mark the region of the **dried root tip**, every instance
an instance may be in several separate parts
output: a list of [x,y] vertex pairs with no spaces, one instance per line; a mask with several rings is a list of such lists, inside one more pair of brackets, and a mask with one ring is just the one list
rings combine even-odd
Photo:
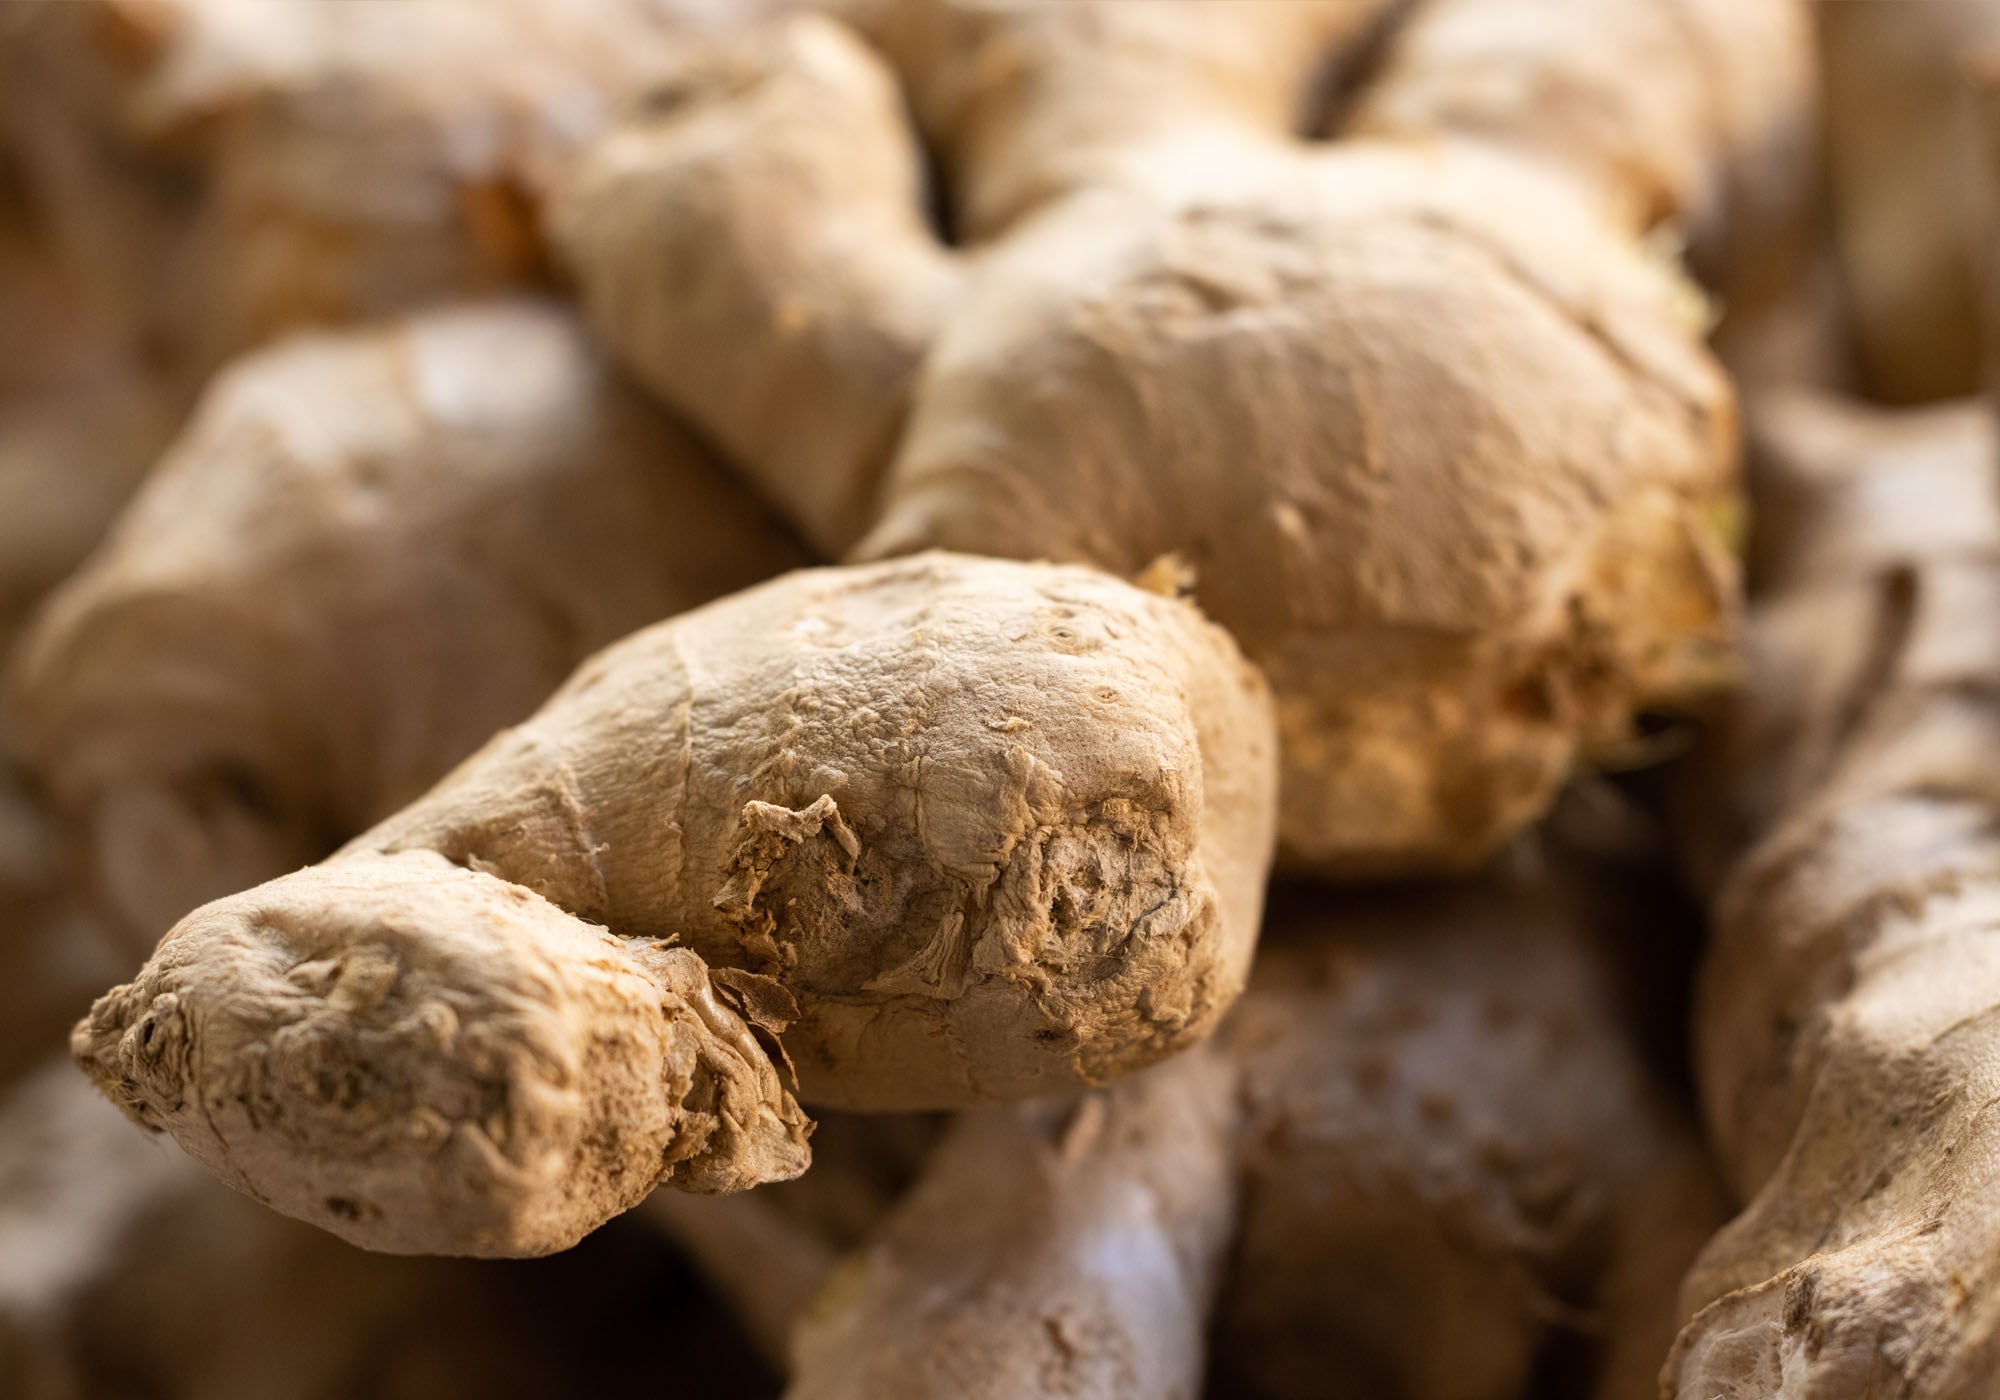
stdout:
[[72,1035],[72,1050],[102,1090],[140,1124],[165,1132],[241,1191],[365,1248],[514,1257],[562,1250],[667,1180],[694,1190],[731,1190],[798,1175],[807,1166],[809,1125],[739,1005],[768,1005],[755,989],[721,985],[689,950],[618,939],[515,885],[416,852],[310,869],[196,911],[171,934],[137,980],[102,997]]

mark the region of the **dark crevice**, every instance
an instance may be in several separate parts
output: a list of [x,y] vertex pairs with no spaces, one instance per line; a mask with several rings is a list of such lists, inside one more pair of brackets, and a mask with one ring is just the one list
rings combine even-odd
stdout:
[[920,145],[923,171],[922,201],[926,222],[939,243],[948,248],[960,248],[961,231],[949,171],[943,156],[934,143],[920,128],[914,112],[907,112],[910,132]]
[[1398,39],[1418,5],[1418,0],[1396,0],[1383,6],[1370,23],[1346,47],[1326,56],[1302,98],[1294,132],[1303,140],[1335,140],[1347,123],[1360,95],[1372,86],[1386,66]]

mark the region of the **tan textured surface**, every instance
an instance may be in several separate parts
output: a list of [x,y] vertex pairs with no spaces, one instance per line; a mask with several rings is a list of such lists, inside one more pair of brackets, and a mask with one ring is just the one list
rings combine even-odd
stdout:
[[15,688],[25,752],[66,815],[85,831],[96,886],[140,953],[193,906],[312,861],[422,790],[499,727],[525,716],[588,653],[629,631],[802,562],[786,534],[684,433],[608,371],[567,312],[541,300],[501,300],[286,342],[235,364],[218,380],[98,555],[62,588],[20,659]]
[[1752,621],[1750,686],[1720,738],[1695,819],[1724,836],[1713,948],[1702,978],[1698,1069],[1714,1145],[1745,1211],[1709,1244],[1687,1281],[1673,1379],[1685,1399],[1961,1397],[1986,1394],[2000,1368],[2000,1175],[1992,1108],[2000,1094],[2000,1045],[1994,1041],[2000,889],[1991,752],[1996,741],[1994,617],[2000,616],[2000,514],[1994,499],[1996,434],[1986,413],[1970,406],[1903,416],[1789,396],[1759,405],[1760,475],[1790,508],[1774,518],[1763,554],[1766,589]]
[[[1473,865],[1546,805],[1579,753],[1616,753],[1636,708],[1681,700],[1713,683],[1730,636],[1734,581],[1720,540],[1735,484],[1733,400],[1701,344],[1698,297],[1637,241],[1654,223],[1703,224],[1767,248],[1760,197],[1795,189],[1805,34],[1792,0],[1699,7],[1663,34],[1646,8],[1517,3],[1485,30],[1423,10],[1355,121],[1395,138],[1302,143],[1330,58],[1352,55],[1384,10],[1367,3],[973,5],[889,0],[850,7],[880,49],[825,18],[802,18],[687,66],[593,150],[557,200],[556,229],[600,331],[645,381],[736,452],[774,500],[821,545],[850,543],[879,496],[880,520],[857,546],[862,559],[932,548],[1092,562],[1128,576],[1170,551],[1194,566],[1201,602],[1272,676],[1285,748],[1283,844],[1296,861],[1348,874]],[[1519,85],[1440,111],[1429,81],[1493,62],[1489,48],[1523,64]],[[952,249],[924,225],[918,132],[938,153]],[[716,393],[712,346],[724,334],[771,371]],[[1542,80],[1577,89],[1578,119],[1549,125],[1532,115]],[[1634,65],[1657,71],[1648,86],[1611,81]]]
[[1240,988],[1253,947],[1273,833],[1275,755],[1265,686],[1223,633],[1188,606],[1086,570],[930,555],[880,566],[802,571],[636,634],[592,660],[531,720],[498,736],[430,793],[320,865],[204,907],[177,926],[136,982],[103,997],[73,1043],[109,1094],[260,1199],[377,1248],[519,1253],[563,1246],[664,1179],[710,1191],[791,1175],[805,1165],[803,1121],[745,1022],[782,1035],[805,1097],[839,1107],[952,1106],[1099,1082],[1183,1048],[1206,1033]]

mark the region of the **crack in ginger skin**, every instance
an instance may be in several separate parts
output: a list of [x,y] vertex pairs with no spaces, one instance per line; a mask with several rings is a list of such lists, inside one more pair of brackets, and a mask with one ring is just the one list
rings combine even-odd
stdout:
[[791,1094],[835,1108],[952,1107],[1100,1083],[1199,1041],[1236,996],[1247,972],[1275,830],[1275,748],[1266,687],[1223,632],[1189,606],[1081,568],[929,555],[883,565],[801,571],[638,633],[590,660],[534,718],[497,736],[429,793],[318,865],[200,908],[175,927],[134,982],[103,996],[72,1039],[80,1060],[109,1095],[250,1194],[362,1244],[392,1250],[516,1254],[559,1249],[663,1183],[714,1192],[794,1175],[805,1167],[807,1124]]
[[22,752],[83,839],[95,892],[139,952],[194,906],[313,861],[418,794],[499,728],[526,715],[587,655],[628,632],[805,562],[783,528],[689,436],[607,367],[569,311],[540,298],[518,297],[437,309],[364,329],[299,336],[236,361],[216,382],[98,553],[59,589],[22,650],[14,680]]
[[[1701,343],[1701,298],[1642,244],[1663,220],[1755,227],[1763,206],[1741,190],[1793,183],[1807,41],[1793,0],[1703,5],[1663,27],[1653,7],[1526,1],[1492,32],[1460,4],[1418,6],[1335,143],[1305,143],[1292,134],[1325,61],[1364,41],[1385,7],[1351,0],[996,4],[885,0],[855,5],[857,28],[808,15],[689,63],[594,147],[556,195],[552,224],[599,332],[640,378],[714,436],[819,548],[868,560],[931,548],[1092,563],[1127,577],[1169,551],[1193,566],[1200,601],[1272,679],[1284,747],[1282,846],[1292,862],[1348,875],[1474,866],[1545,808],[1577,758],[1619,753],[1637,709],[1692,699],[1723,675],[1734,629],[1736,581],[1722,529],[1737,491],[1733,395]],[[1435,71],[1512,74],[1470,111],[1437,102],[1426,78]],[[1513,112],[1551,84],[1594,120],[1588,140]],[[957,247],[925,222],[922,137],[940,156]],[[724,336],[746,345],[741,371],[708,352]],[[1690,104],[1729,112],[1711,131]]]
[[1781,505],[1755,555],[1763,592],[1752,614],[1750,683],[1697,775],[1706,869],[1716,883],[1714,941],[1702,979],[1697,1021],[1698,1071],[1717,1157],[1745,1210],[1708,1245],[1683,1287],[1685,1324],[1666,1377],[1687,1400],[1852,1400],[1985,1395],[2000,1368],[1999,1127],[1991,1110],[2000,1092],[1999,852],[1989,755],[1996,742],[1994,620],[2000,613],[2000,503],[1994,499],[1994,432],[1984,404],[1897,414],[1789,392],[1754,405],[1760,493]]

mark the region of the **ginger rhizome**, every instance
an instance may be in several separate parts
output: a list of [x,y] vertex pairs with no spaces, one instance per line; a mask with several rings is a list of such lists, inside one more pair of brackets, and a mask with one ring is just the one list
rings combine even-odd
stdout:
[[1583,875],[1575,868],[1542,876],[1524,871],[1461,888],[1341,898],[1303,889],[1281,893],[1247,994],[1213,1042],[1083,1097],[963,1114],[896,1211],[829,1279],[794,1331],[792,1400],[1047,1396],[1126,1400],[1211,1393],[1265,1398],[1394,1395],[1431,1400],[1536,1396],[1552,1353],[1570,1347],[1598,1400],[1648,1400],[1674,1327],[1678,1276],[1722,1211],[1687,1115],[1649,1055],[1630,939],[1672,934],[1643,904],[1650,882],[1626,868]]
[[1995,434],[1984,406],[1962,405],[1898,414],[1790,393],[1764,401],[1755,416],[1760,495],[1771,503],[1755,557],[1763,593],[1749,629],[1749,682],[1698,777],[1689,816],[1701,867],[1716,880],[1713,941],[1701,982],[1697,1016],[1698,1070],[1713,1149],[1744,1211],[1706,1247],[1684,1286],[1685,1324],[1668,1373],[1676,1394],[1691,1400],[1786,1396],[1964,1397],[1988,1393],[2000,1366],[2000,1228],[1995,1219],[2000,1001],[2000,857],[1989,751],[1996,741],[1994,617],[2000,614],[2000,503],[1995,496]]
[[136,979],[99,999],[72,1045],[105,1092],[251,1195],[373,1248],[503,1254],[559,1249],[663,1183],[716,1192],[794,1176],[807,1164],[807,1122],[790,1091],[835,1108],[939,1107],[1031,1096],[1109,1080],[1200,1040],[1241,989],[1254,943],[1275,826],[1275,744],[1266,686],[1224,633],[1189,605],[1086,569],[933,555],[875,566],[801,571],[638,633],[586,663],[535,717],[495,738],[430,792],[318,865],[200,908],[174,928]]
[[[0,262],[32,294],[65,310],[49,331],[85,346],[109,342],[197,373],[292,328],[388,315],[440,297],[469,296],[548,279],[538,214],[549,181],[635,85],[698,31],[728,26],[775,5],[694,0],[401,0],[396,4],[243,5],[225,0],[27,0],[12,5],[0,46],[0,166],[32,212],[18,258]],[[0,332],[0,371],[13,360],[10,328]],[[42,341],[22,339],[22,359]]]
[[15,688],[24,752],[62,811],[82,830],[96,888],[142,951],[195,905],[314,861],[422,791],[500,727],[528,715],[586,655],[630,631],[803,562],[787,534],[685,433],[605,366],[571,315],[554,304],[520,298],[434,311],[370,328],[299,337],[238,361],[219,377],[99,553],[61,588],[22,652]]
[[[1792,0],[1684,7],[1525,2],[1421,6],[1149,0],[1011,6],[892,0],[856,7],[857,28],[804,16],[683,66],[599,142],[558,195],[553,222],[597,329],[641,378],[716,440],[819,548],[873,559],[929,548],[1093,563],[1127,576],[1170,551],[1192,567],[1201,602],[1272,679],[1284,744],[1282,843],[1294,861],[1343,873],[1472,866],[1545,807],[1578,757],[1622,757],[1636,709],[1681,702],[1718,680],[1732,631],[1735,584],[1726,544],[1736,491],[1733,398],[1702,344],[1702,300],[1645,237],[1668,226],[1690,229],[1729,279],[1733,248],[1768,248],[1797,179],[1807,38]],[[1373,35],[1387,50],[1323,143],[1304,141],[1317,78]],[[926,220],[925,146],[937,153],[953,247]],[[1536,105],[1550,92],[1587,120],[1555,120]]]

